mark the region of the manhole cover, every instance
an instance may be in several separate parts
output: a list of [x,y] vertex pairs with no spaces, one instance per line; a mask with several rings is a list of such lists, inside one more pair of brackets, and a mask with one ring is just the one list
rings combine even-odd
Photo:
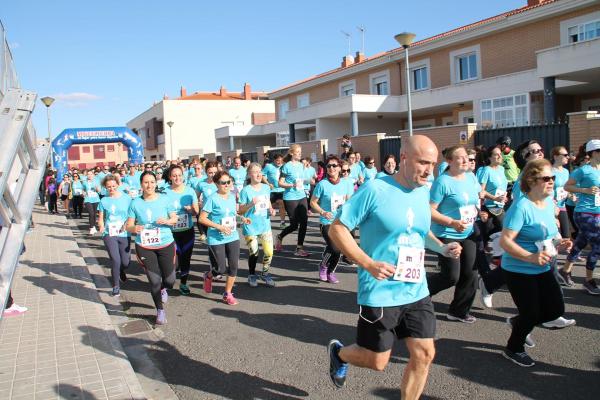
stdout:
[[133,320],[119,325],[119,329],[122,336],[128,336],[133,335],[152,330],[149,324],[144,320],[139,319],[137,320]]

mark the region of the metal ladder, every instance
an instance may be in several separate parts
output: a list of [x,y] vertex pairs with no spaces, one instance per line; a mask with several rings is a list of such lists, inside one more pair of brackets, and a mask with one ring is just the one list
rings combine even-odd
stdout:
[[31,117],[37,97],[36,93],[16,88],[5,90],[0,103],[0,318],[5,307],[12,280],[21,251],[24,238],[30,223],[34,202],[38,195],[38,189],[45,171],[45,165],[48,158],[50,145],[47,141],[37,143],[35,130],[31,121]]

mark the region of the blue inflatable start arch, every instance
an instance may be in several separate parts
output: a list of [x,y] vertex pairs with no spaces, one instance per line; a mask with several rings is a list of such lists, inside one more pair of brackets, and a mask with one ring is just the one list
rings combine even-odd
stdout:
[[52,150],[53,164],[57,171],[57,181],[61,182],[64,175],[68,170],[67,157],[67,152],[70,147],[75,144],[85,144],[108,143],[120,142],[124,144],[128,147],[128,159],[130,164],[139,164],[143,162],[143,146],[140,138],[127,127],[102,127],[100,128],[71,128],[63,130],[52,142]]

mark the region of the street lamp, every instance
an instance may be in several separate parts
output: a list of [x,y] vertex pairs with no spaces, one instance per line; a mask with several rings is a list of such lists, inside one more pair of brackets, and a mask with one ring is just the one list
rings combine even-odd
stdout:
[[170,146],[170,159],[172,162],[173,158],[173,150],[172,131],[172,127],[174,124],[174,122],[172,121],[168,121],[167,124],[169,127]]
[[412,113],[410,87],[410,69],[409,64],[408,49],[412,43],[416,35],[412,33],[407,32],[403,32],[394,36],[395,40],[404,48],[405,55],[407,95],[408,117],[408,124],[409,136],[413,136],[412,121]]
[[51,169],[53,166],[53,158],[51,146],[51,133],[50,114],[49,109],[55,100],[54,98],[50,97],[44,97],[40,99],[45,106],[46,106],[47,112],[48,135],[48,139],[50,150],[49,155],[50,153],[50,163]]

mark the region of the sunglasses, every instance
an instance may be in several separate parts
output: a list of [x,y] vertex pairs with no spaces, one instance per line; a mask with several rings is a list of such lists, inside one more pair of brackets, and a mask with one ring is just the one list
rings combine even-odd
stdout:
[[329,168],[336,168],[340,166],[337,164],[327,164],[326,167]]
[[350,170],[348,169],[342,169],[341,172],[344,173],[349,173]]
[[474,158],[469,158],[468,161],[470,162],[474,162],[477,160]]
[[229,185],[231,182],[231,180],[226,180],[228,181],[218,181],[217,183],[220,185]]
[[565,157],[567,157],[570,155],[566,153],[559,153],[558,155]]
[[542,180],[546,183],[550,182],[550,181],[554,182],[556,178],[555,176],[540,176],[542,177],[537,177],[536,180]]
[[527,158],[531,155],[536,154],[543,153],[543,149],[539,148],[540,149],[533,149],[527,152],[525,158]]

